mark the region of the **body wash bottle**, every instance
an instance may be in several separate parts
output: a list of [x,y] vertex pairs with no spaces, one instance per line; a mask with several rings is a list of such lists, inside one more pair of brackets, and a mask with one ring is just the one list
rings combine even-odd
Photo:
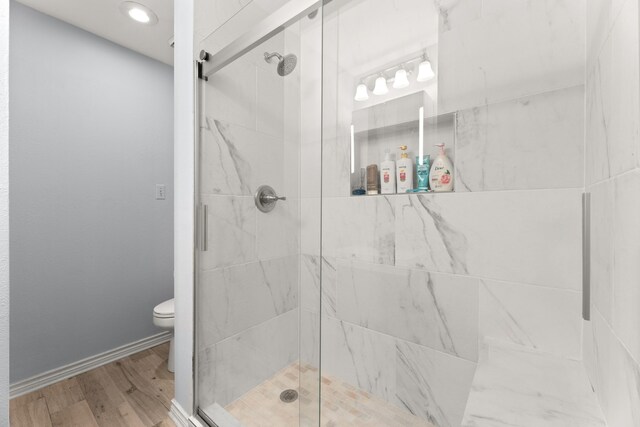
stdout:
[[395,161],[391,160],[390,150],[386,148],[385,153],[385,158],[381,165],[380,172],[381,194],[394,194],[396,191],[396,172]]
[[440,148],[440,152],[432,164],[430,175],[430,186],[432,191],[437,192],[448,192],[453,191],[453,166],[445,152],[444,144],[437,144],[436,146]]
[[397,176],[397,193],[405,193],[413,189],[413,164],[406,151],[408,146],[400,146],[401,154],[400,158],[397,162],[396,168]]

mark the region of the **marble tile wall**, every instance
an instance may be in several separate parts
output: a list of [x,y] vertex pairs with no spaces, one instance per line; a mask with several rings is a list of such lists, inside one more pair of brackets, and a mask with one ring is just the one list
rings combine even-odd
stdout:
[[609,427],[623,427],[640,425],[640,338],[638,331],[640,307],[640,221],[640,172],[638,160],[640,145],[640,69],[640,32],[638,2],[634,0],[607,1],[595,0],[587,3],[586,160],[585,164],[587,187],[592,196],[591,255],[591,292],[592,296],[591,321],[585,322],[584,359]]
[[584,147],[584,86],[580,85],[516,99],[459,111],[457,118],[455,157],[456,161],[456,191],[518,190],[529,189],[578,188],[583,187]]
[[365,328],[336,318],[326,317],[323,321],[323,354],[322,367],[324,373],[341,378],[362,390],[364,390],[439,426],[451,427],[460,425],[468,393],[475,369],[475,363],[470,361]]
[[478,2],[464,0],[459,2],[444,2],[452,8],[441,15],[448,21],[441,31],[439,39],[439,111],[444,112],[455,111],[543,93],[558,89],[573,87],[584,83],[584,48],[585,2],[581,0],[535,1],[519,1],[497,0]]
[[284,367],[298,360],[298,310],[294,309],[227,338],[212,345],[199,350],[198,376],[199,398],[202,408],[206,402],[215,402],[222,406],[227,405],[251,389],[272,376]]
[[[404,3],[377,7],[375,2],[352,1],[342,7],[334,1],[325,15],[324,40],[325,44],[322,167],[322,254],[328,264],[320,263],[318,253],[309,253],[307,272],[328,272],[322,281],[322,369],[440,426],[460,426],[479,354],[487,338],[570,359],[582,359],[581,284],[581,196],[584,187],[585,91],[584,61],[586,9],[583,0],[541,2],[496,0],[486,1],[448,1]],[[436,44],[437,82],[426,90],[437,102],[437,113],[457,112],[455,139],[456,194],[444,194],[349,197],[349,134],[356,77],[391,59],[392,49],[379,49],[397,39],[382,40],[373,33],[384,26],[384,34],[406,33],[393,23],[406,22],[425,13],[424,22],[439,23],[412,36],[422,42],[422,49]],[[307,282],[317,290],[319,279],[310,273]],[[302,212],[311,212],[316,204],[309,202]]]

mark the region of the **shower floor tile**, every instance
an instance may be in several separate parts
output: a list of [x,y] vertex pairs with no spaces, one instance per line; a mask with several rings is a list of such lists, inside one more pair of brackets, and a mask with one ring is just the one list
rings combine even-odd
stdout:
[[[296,363],[282,370],[229,405],[225,409],[246,427],[268,427],[313,426],[317,425],[318,404],[318,370],[312,367],[300,366]],[[435,427],[434,425],[411,414],[398,407],[359,389],[337,378],[324,375],[322,379],[322,403],[321,418],[323,427]],[[293,389],[299,391],[299,398],[295,402],[285,403],[280,400],[280,393],[287,389]]]

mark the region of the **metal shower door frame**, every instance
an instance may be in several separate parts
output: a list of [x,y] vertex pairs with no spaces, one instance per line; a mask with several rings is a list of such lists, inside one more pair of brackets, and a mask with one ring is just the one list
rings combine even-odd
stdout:
[[216,53],[212,54],[202,51],[199,59],[203,60],[201,78],[205,80],[210,76],[231,63],[265,41],[271,38],[282,31],[287,27],[296,22],[301,18],[319,8],[326,1],[320,0],[290,0],[288,3],[260,22],[243,35],[239,37]]

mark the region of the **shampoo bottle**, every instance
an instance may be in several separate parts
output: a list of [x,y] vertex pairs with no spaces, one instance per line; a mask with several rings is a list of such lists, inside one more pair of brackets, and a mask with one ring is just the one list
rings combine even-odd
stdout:
[[440,148],[440,152],[433,162],[430,173],[430,186],[432,191],[437,192],[444,192],[453,191],[453,165],[445,153],[444,143],[435,145]]
[[400,146],[401,154],[400,158],[397,162],[396,168],[397,176],[397,193],[405,193],[413,189],[413,165],[412,161],[409,157],[407,151],[407,146]]
[[380,172],[381,194],[394,194],[396,191],[396,171],[395,162],[391,158],[390,150],[386,148],[385,153],[385,158],[381,165]]
[[430,165],[430,155],[425,155],[421,161],[418,155],[416,158],[416,167],[417,187],[415,192],[427,192],[428,190],[429,179]]

